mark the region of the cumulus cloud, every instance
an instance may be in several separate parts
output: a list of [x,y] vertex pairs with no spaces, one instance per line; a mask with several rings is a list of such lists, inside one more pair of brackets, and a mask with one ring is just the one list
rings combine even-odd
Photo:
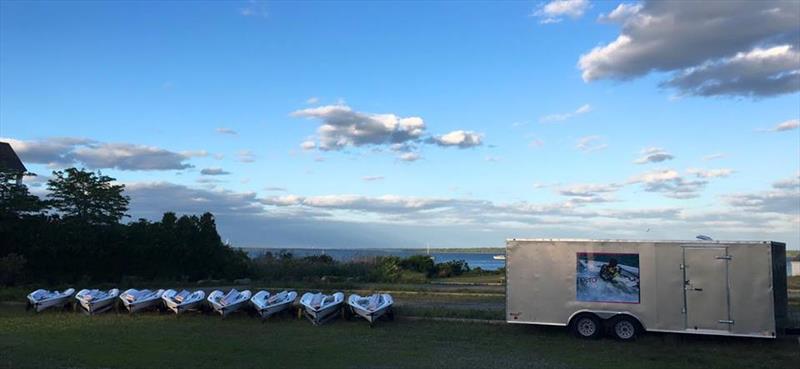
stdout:
[[751,212],[778,213],[797,216],[800,221],[800,175],[791,178],[775,182],[772,186],[774,190],[751,193],[743,193],[730,195],[726,196],[727,201],[731,206],[743,209]]
[[599,136],[586,136],[578,139],[576,143],[576,148],[582,151],[586,152],[590,152],[602,150],[609,146],[603,142],[603,137]]
[[424,120],[418,117],[402,117],[392,114],[375,114],[358,112],[353,110],[347,105],[329,105],[312,108],[294,111],[291,115],[297,117],[321,119],[323,123],[318,129],[319,148],[324,151],[339,150],[349,146],[377,145],[408,142],[420,138],[424,132],[425,128]]
[[134,171],[141,170],[179,170],[193,167],[186,162],[191,156],[207,155],[206,151],[178,153],[156,147],[126,143],[107,143],[83,138],[61,137],[39,140],[26,141],[8,138],[0,138],[0,140],[9,142],[24,162],[46,164],[52,167],[63,167],[80,164],[90,169],[100,169],[109,168]]
[[407,152],[399,155],[398,157],[401,161],[412,162],[416,161],[420,159],[421,159],[421,155],[417,153],[413,152]]
[[200,171],[201,176],[202,175],[213,176],[223,175],[227,175],[231,174],[230,172],[226,171],[221,168],[205,168]]
[[553,0],[547,3],[542,4],[534,11],[532,15],[540,19],[540,23],[545,24],[560,23],[565,16],[574,19],[580,18],[590,6],[588,0]]
[[800,89],[800,53],[790,45],[783,45],[766,49],[756,48],[748,52],[741,52],[732,57],[705,63],[699,66],[686,69],[661,85],[675,88],[686,94],[701,96],[729,95],[736,96],[763,97],[790,93]]
[[439,146],[447,147],[450,146],[464,149],[480,146],[482,137],[480,134],[471,131],[457,130],[449,133],[431,138],[432,142]]
[[646,148],[641,151],[642,157],[641,157],[633,162],[637,164],[656,163],[674,159],[674,156],[664,150],[664,149],[656,147],[649,147],[651,148]]
[[572,112],[564,113],[560,113],[552,114],[541,117],[539,121],[543,123],[564,121],[587,113],[592,111],[592,107],[588,104],[584,104]]
[[426,126],[423,119],[415,116],[403,117],[391,113],[379,114],[359,112],[344,104],[336,104],[298,110],[290,114],[295,117],[307,118],[320,120],[322,124],[318,127],[316,140],[307,140],[300,145],[305,149],[311,149],[315,148],[324,151],[337,151],[352,147],[372,146],[377,148],[386,147],[399,154],[398,158],[405,161],[413,161],[419,158],[419,154],[414,153],[418,145],[424,143],[434,144],[444,147],[470,148],[481,144],[481,135],[472,131],[458,130],[442,135],[425,138],[426,132]]
[[216,132],[220,134],[237,135],[238,135],[237,131],[234,130],[230,128],[220,127],[221,128],[216,128]]
[[303,141],[300,145],[300,147],[304,150],[312,150],[316,148],[316,144],[314,141],[308,140],[307,141]]
[[586,82],[602,79],[626,80],[643,76],[651,72],[674,72],[673,76],[662,85],[677,89],[684,94],[706,96],[722,95],[760,97],[800,91],[800,59],[795,47],[800,39],[800,3],[794,1],[766,0],[761,1],[717,1],[700,3],[683,1],[647,1],[641,4],[622,6],[600,20],[621,24],[622,29],[615,41],[597,47],[581,56],[578,64]]
[[614,198],[608,195],[614,193],[624,186],[620,184],[610,183],[612,184],[575,184],[562,187],[558,189],[558,193],[563,196],[573,198],[573,201],[588,203],[609,202],[614,200]]
[[686,199],[698,197],[709,181],[703,179],[689,180],[680,175],[676,170],[668,169],[648,172],[635,176],[628,180],[628,184],[641,184],[646,192],[653,192],[660,193],[667,197],[677,199]]

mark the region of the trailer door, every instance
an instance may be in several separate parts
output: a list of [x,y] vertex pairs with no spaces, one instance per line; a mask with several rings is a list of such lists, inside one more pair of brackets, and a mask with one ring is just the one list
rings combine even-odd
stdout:
[[732,323],[729,313],[728,278],[727,272],[729,258],[726,248],[704,247],[684,247],[684,306],[686,325],[687,330],[708,330],[729,331]]

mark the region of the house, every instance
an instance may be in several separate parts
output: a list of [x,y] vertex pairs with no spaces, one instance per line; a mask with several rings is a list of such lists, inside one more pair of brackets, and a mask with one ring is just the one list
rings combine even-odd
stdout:
[[16,173],[16,181],[18,185],[22,185],[22,179],[27,170],[9,143],[4,142],[0,142],[0,171]]

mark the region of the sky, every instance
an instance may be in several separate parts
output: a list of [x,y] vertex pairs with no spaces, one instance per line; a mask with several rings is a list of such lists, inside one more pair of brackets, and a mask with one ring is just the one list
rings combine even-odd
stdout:
[[203,2],[0,2],[0,141],[9,142],[34,176],[24,179],[33,192],[46,197],[46,182],[52,171],[73,166],[102,171],[124,185],[131,200],[128,220],[158,220],[166,210],[184,214],[214,213],[222,238],[237,246],[346,248],[502,246],[506,238],[693,239],[702,233],[715,239],[784,241],[792,249],[800,248],[800,5],[793,1],[728,2],[633,2],[565,0],[546,2],[271,2],[249,1]]

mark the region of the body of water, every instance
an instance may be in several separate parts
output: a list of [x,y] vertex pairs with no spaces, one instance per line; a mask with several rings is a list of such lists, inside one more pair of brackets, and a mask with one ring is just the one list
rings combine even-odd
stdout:
[[[267,252],[271,252],[277,254],[282,251],[290,252],[296,257],[302,257],[316,255],[329,255],[334,259],[340,261],[349,261],[380,256],[393,256],[406,257],[414,255],[427,255],[426,250],[422,249],[418,250],[406,249],[283,249],[261,248],[243,248],[251,258],[259,257]],[[470,268],[474,268],[479,267],[484,270],[496,270],[505,266],[504,260],[497,260],[493,258],[496,254],[486,253],[442,252],[431,252],[429,255],[433,257],[435,263],[441,263],[453,260],[463,260],[468,263]]]

